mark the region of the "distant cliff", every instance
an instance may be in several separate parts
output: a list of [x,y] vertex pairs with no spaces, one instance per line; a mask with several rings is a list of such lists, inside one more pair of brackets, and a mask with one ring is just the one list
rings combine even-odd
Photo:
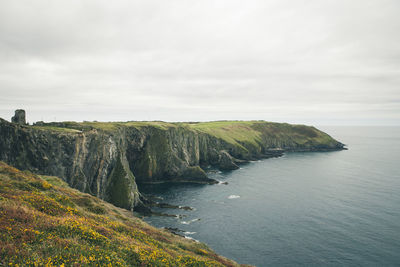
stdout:
[[202,183],[214,183],[215,181],[208,178],[203,169],[207,166],[213,166],[222,169],[236,169],[238,164],[251,160],[281,155],[285,151],[326,151],[343,149],[344,145],[314,127],[261,121],[224,121],[200,123],[131,122],[119,123],[85,122],[81,123],[73,122],[38,123],[33,126],[13,123],[0,119],[0,159],[18,168],[32,171],[37,173],[63,177],[70,186],[104,199],[120,207],[139,210],[145,208],[142,203],[140,194],[137,188],[137,183],[150,183],[172,181],[184,181]]

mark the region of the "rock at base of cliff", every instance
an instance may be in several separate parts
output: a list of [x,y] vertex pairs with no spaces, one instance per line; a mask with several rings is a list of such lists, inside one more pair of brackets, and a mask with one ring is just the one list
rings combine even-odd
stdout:
[[192,167],[188,167],[184,172],[182,177],[186,180],[190,182],[203,183],[212,184],[217,183],[217,181],[213,179],[208,178],[206,173],[205,173],[203,169],[202,169],[198,166],[190,166]]
[[226,151],[224,151],[224,150],[220,152],[218,164],[219,164],[219,169],[224,170],[232,170],[239,169],[239,167],[235,162],[234,158]]
[[20,124],[21,125],[26,125],[26,115],[25,110],[19,109],[17,110],[15,110],[15,114],[11,119],[12,123]]
[[265,150],[265,151],[262,157],[265,158],[279,157],[283,156],[284,152],[285,152],[284,149],[278,148],[273,148],[269,149]]

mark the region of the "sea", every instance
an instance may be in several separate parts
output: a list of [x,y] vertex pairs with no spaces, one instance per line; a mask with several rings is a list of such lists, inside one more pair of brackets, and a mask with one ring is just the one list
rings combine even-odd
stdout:
[[226,172],[210,169],[209,176],[227,184],[207,185],[185,184],[165,184],[140,186],[140,190],[158,197],[159,201],[182,206],[191,206],[193,210],[155,208],[158,212],[183,215],[179,217],[149,216],[144,220],[156,227],[168,227],[189,238],[205,243],[218,253],[239,263],[260,266],[400,266],[400,127],[318,127],[346,145],[348,150],[325,152],[286,153],[283,157],[261,160],[241,165],[240,169]]

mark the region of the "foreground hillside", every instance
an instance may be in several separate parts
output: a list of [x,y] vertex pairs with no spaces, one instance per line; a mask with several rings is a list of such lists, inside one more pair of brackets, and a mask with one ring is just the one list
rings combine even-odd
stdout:
[[188,240],[159,229],[150,226],[139,219],[134,217],[131,212],[116,207],[97,198],[70,188],[60,178],[47,176],[39,176],[26,171],[20,171],[0,161],[0,265],[9,266],[25,265],[46,266],[144,266],[237,266],[237,264],[216,254],[203,244]]
[[260,121],[223,121],[199,123],[133,122],[69,122],[37,123],[32,126],[10,122],[0,119],[0,160],[20,169],[42,174],[61,177],[72,187],[100,198],[120,207],[132,210],[149,212],[136,184],[145,183],[176,182],[214,183],[218,182],[208,178],[205,169],[210,166],[224,170],[237,169],[239,164],[252,160],[280,155],[286,151],[327,151],[343,149],[343,145],[322,131],[310,126]]

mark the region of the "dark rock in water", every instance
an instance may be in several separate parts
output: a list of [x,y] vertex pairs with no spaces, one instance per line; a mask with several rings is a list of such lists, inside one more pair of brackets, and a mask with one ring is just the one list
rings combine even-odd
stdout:
[[186,232],[182,230],[181,229],[168,227],[164,227],[165,230],[173,234],[178,236],[185,237],[185,236],[180,233]]
[[271,148],[273,149],[268,149],[264,151],[263,157],[265,158],[280,157],[284,154],[285,151],[283,149],[279,148]]
[[193,208],[192,207],[184,206],[173,205],[168,203],[161,203],[155,202],[157,203],[152,203],[151,206],[156,207],[162,208],[175,209],[189,210],[193,210]]
[[141,197],[142,203],[143,203],[148,206],[153,207],[164,208],[173,209],[192,210],[193,210],[193,208],[188,206],[184,206],[174,205],[167,203],[160,202],[156,201],[154,201],[154,197],[150,197],[142,195],[142,199]]
[[19,109],[17,110],[15,110],[15,114],[11,119],[12,122],[18,124],[22,125],[26,125],[26,115],[25,110]]
[[228,152],[223,150],[223,151],[220,152],[219,159],[219,168],[222,170],[232,170],[239,169],[239,166],[235,163],[233,158]]
[[179,206],[179,209],[186,210],[193,210],[194,208],[187,206]]
[[178,228],[166,227],[164,227],[165,230],[177,232],[185,232],[185,231]]

